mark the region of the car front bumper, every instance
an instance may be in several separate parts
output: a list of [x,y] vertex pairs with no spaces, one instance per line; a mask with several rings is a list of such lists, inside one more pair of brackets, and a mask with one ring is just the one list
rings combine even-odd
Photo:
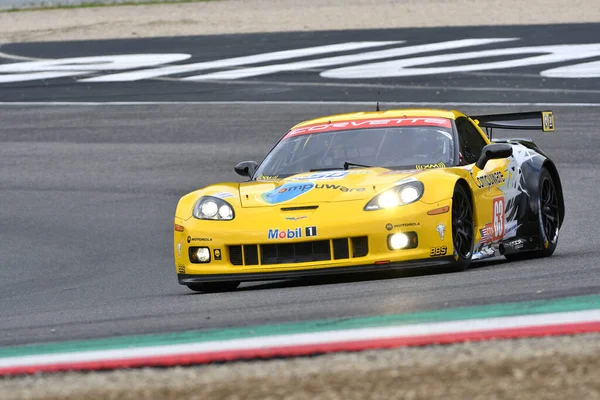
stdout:
[[257,281],[278,280],[293,279],[346,274],[382,272],[416,268],[437,267],[449,266],[453,264],[454,260],[453,256],[445,256],[432,259],[428,259],[414,260],[384,264],[377,264],[342,267],[332,267],[313,269],[307,269],[291,271],[281,271],[257,273],[207,274],[177,274],[179,283],[183,285],[212,282],[239,281]]
[[[282,212],[277,208],[257,208],[236,210],[236,218],[231,221],[219,221],[175,218],[175,223],[184,229],[174,232],[174,258],[176,271],[181,284],[211,281],[281,279],[305,276],[364,271],[376,271],[407,267],[448,264],[447,256],[453,255],[451,219],[451,211],[429,216],[428,211],[442,207],[451,208],[451,198],[446,201],[434,204],[415,203],[393,209],[365,212],[361,210],[365,202],[321,203],[317,210],[301,210],[290,212]],[[396,233],[414,233],[417,237],[416,247],[397,250],[390,250],[388,237]],[[210,261],[205,263],[192,262],[192,252],[199,247],[206,247],[210,253]],[[313,254],[296,254],[308,246],[313,246]],[[341,242],[343,246],[341,257],[338,246]]]

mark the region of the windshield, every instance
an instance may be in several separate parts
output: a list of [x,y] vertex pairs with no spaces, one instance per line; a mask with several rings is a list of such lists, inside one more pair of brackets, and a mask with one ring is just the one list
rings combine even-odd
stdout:
[[310,133],[309,129],[297,134],[292,131],[272,150],[261,164],[255,175],[258,179],[273,178],[280,178],[300,173],[318,170],[341,169],[345,167],[351,168],[353,164],[382,167],[393,169],[413,169],[452,166],[453,158],[453,139],[450,120],[436,119],[448,122],[438,126],[381,127],[377,128],[336,130],[328,132],[320,132]]

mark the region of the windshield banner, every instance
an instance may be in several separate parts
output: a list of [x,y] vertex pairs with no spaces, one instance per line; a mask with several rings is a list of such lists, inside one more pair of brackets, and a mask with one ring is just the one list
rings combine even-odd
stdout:
[[434,126],[447,128],[451,128],[451,123],[449,119],[445,118],[423,117],[412,117],[410,118],[397,118],[375,119],[371,119],[347,121],[341,121],[332,123],[311,125],[298,128],[291,130],[286,136],[286,138],[299,135],[324,132],[342,130],[365,128],[390,127],[423,126]]

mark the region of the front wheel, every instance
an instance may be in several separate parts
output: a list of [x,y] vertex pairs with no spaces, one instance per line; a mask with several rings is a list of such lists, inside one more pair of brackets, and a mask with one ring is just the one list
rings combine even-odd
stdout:
[[560,221],[559,200],[554,182],[551,175],[547,169],[543,168],[540,175],[538,201],[538,217],[542,242],[542,249],[538,250],[504,255],[509,261],[518,261],[528,259],[548,257],[553,254],[557,246],[558,242]]
[[239,286],[241,282],[234,281],[232,282],[212,282],[189,284],[187,285],[192,291],[210,293],[226,292],[235,290]]
[[452,271],[462,271],[466,270],[470,263],[472,258],[474,235],[473,214],[473,210],[469,194],[465,188],[461,185],[457,185],[454,190],[452,208],[452,236],[454,251],[454,257],[455,261],[452,267]]

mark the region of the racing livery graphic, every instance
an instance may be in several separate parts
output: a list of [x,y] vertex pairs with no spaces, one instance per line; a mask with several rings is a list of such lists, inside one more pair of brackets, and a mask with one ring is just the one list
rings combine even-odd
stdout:
[[551,256],[555,250],[565,213],[561,181],[554,163],[529,139],[493,139],[493,129],[533,129],[551,133],[555,128],[554,114],[549,111],[473,116],[454,111],[431,109],[401,109],[326,116],[298,124],[290,129],[260,163],[246,160],[235,166],[235,171],[248,179],[243,182],[227,182],[207,186],[182,197],[177,206],[174,223],[174,257],[178,281],[192,290],[209,292],[233,290],[243,281],[279,279],[352,272],[368,272],[420,266],[438,266],[449,271],[463,271],[474,260],[503,255],[510,260]]

